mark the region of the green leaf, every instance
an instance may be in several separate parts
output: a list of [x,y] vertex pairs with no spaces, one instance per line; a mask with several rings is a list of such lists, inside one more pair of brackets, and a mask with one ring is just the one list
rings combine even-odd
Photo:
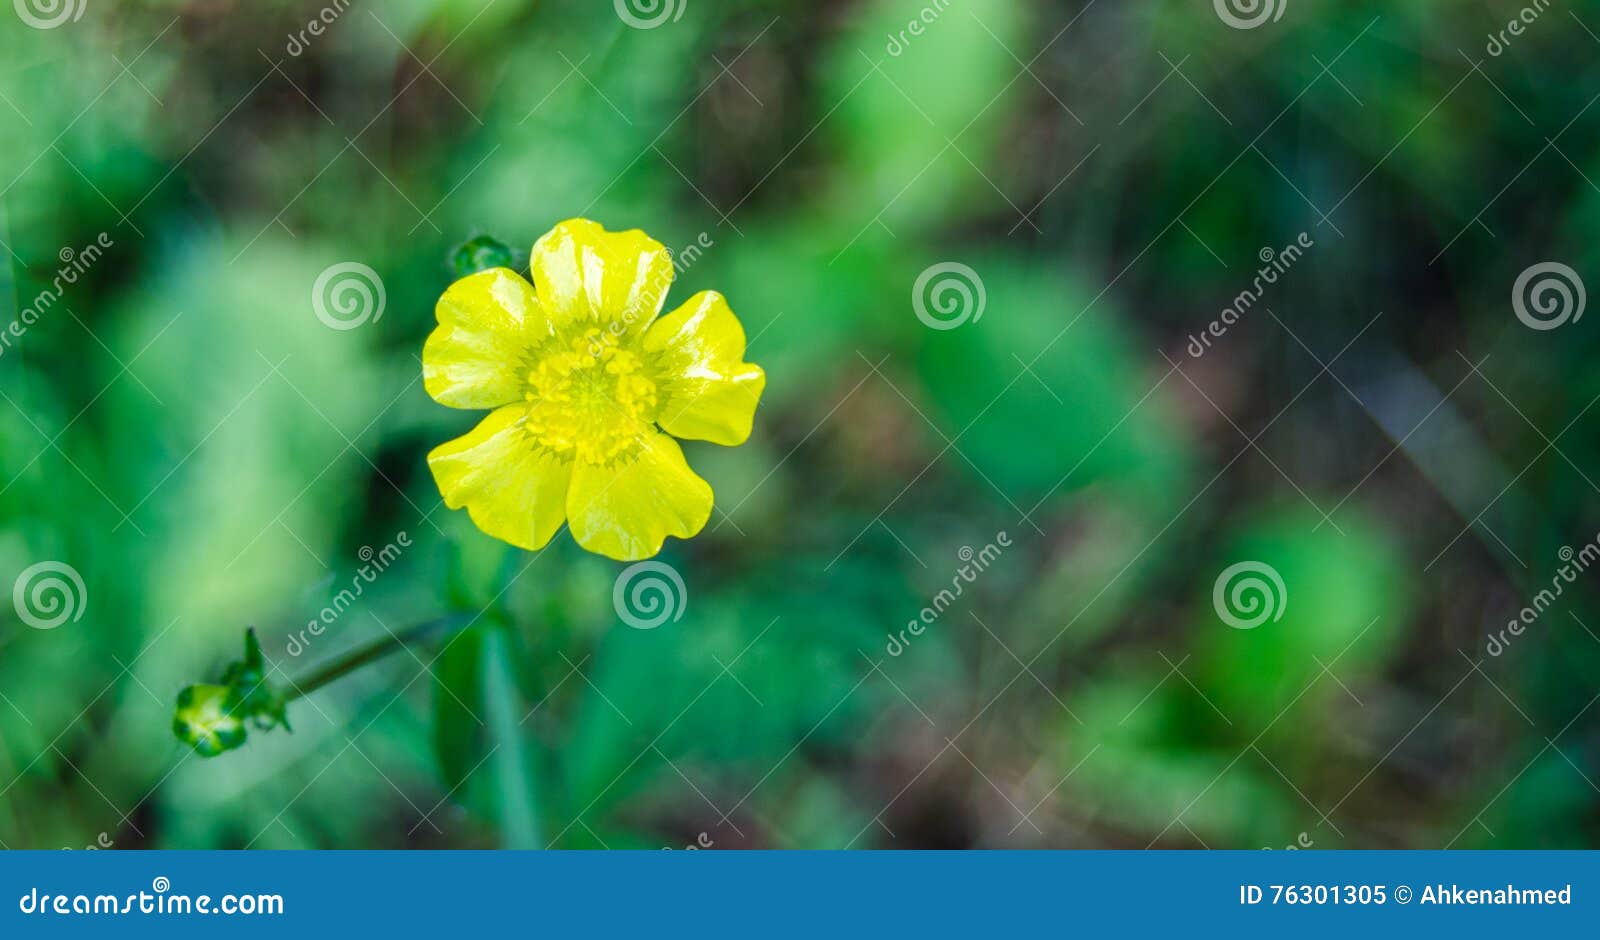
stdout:
[[485,716],[493,746],[489,760],[494,773],[504,848],[525,849],[542,848],[536,805],[536,791],[530,749],[525,745],[523,720],[528,708],[517,690],[510,633],[507,628],[489,630],[484,637],[483,652]]
[[476,625],[457,636],[442,652],[434,668],[432,713],[434,750],[443,784],[449,793],[462,789],[473,769],[479,765],[488,749],[485,726],[479,717],[484,712],[482,670],[485,627]]
[[530,709],[518,687],[516,659],[521,649],[502,616],[491,613],[462,633],[442,652],[435,667],[432,710],[434,751],[442,781],[454,800],[499,823],[506,848],[543,848],[538,821],[535,752],[528,744],[523,720]]

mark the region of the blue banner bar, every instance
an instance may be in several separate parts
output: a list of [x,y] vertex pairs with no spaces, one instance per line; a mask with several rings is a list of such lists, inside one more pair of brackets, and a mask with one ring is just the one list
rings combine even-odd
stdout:
[[873,933],[991,936],[1026,930],[1058,935],[1108,931],[1137,936],[1199,928],[1304,936],[1421,936],[1447,930],[1452,937],[1499,934],[1508,929],[1594,929],[1600,888],[1600,852],[1118,852],[814,853],[652,852],[622,853],[416,852],[104,852],[0,852],[0,937],[117,935],[182,936],[318,936],[340,931],[399,931],[402,937],[495,928],[530,935],[630,936],[694,934],[748,937]]

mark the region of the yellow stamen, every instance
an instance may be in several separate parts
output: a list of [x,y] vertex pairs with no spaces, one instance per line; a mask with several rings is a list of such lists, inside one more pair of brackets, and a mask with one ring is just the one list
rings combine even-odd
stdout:
[[530,404],[524,428],[535,444],[559,456],[593,464],[608,464],[638,448],[641,436],[655,421],[658,404],[656,384],[646,377],[644,360],[634,351],[624,347],[616,330],[592,328],[581,336],[565,342],[559,340],[534,353],[535,367],[528,373],[526,399]]

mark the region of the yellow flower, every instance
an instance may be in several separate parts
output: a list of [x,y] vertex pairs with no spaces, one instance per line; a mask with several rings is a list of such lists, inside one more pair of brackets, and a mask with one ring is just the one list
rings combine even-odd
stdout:
[[675,437],[733,446],[747,440],[766,377],[760,367],[743,362],[746,342],[742,327],[722,295],[704,291],[658,319],[674,275],[674,262],[664,246],[637,230],[613,233],[586,219],[560,223],[535,244],[530,258],[532,285],[514,271],[498,267],[465,277],[449,287],[436,306],[438,327],[424,344],[424,385],[433,399],[452,408],[493,409],[472,432],[432,450],[427,460],[446,503],[452,510],[464,507],[481,531],[524,549],[540,549],[566,521],[582,548],[623,561],[652,557],[667,537],[692,538],[709,519],[713,498],[711,487],[689,468]]

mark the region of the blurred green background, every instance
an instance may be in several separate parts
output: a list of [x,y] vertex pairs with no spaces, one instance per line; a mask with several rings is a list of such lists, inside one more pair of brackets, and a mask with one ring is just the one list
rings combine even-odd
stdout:
[[[601,2],[78,0],[79,18],[45,29],[0,12],[0,312],[9,324],[48,293],[54,302],[0,350],[0,584],[51,560],[81,575],[80,618],[43,631],[0,609],[0,842],[9,848],[148,847],[1580,847],[1600,830],[1600,611],[1592,575],[1560,579],[1563,554],[1597,538],[1597,314],[1542,331],[1517,322],[1512,286],[1529,265],[1558,260],[1600,286],[1600,3],[1544,5],[1495,52],[1491,41],[1522,8],[1505,2],[1278,2],[1278,19],[1236,29],[1208,2],[676,0],[655,21]],[[623,566],[579,551],[564,532],[540,554],[511,551],[441,505],[423,457],[479,417],[435,405],[421,388],[419,358],[455,245],[489,233],[520,252],[557,221],[580,215],[703,251],[680,276],[669,304],[708,288],[729,296],[770,379],[750,444],[685,448],[718,497],[707,531],[662,553],[686,583],[683,618],[646,632],[622,624],[611,595]],[[291,705],[294,733],[255,734],[243,750],[205,761],[172,739],[169,715],[180,687],[215,678],[254,624],[278,680],[299,677],[365,642],[450,613],[474,621],[453,643],[421,642]],[[370,266],[385,286],[383,316],[337,331],[313,313],[318,275],[346,261]],[[944,261],[969,265],[984,286],[983,316],[936,331],[915,315],[918,275]],[[1277,620],[1233,630],[1212,604],[1217,576],[1246,560],[1282,576]],[[1187,348],[1255,280],[1263,256],[1302,237],[1312,244],[1201,357]],[[401,532],[411,543],[320,636],[301,632]],[[894,641],[1000,532],[1011,542],[918,636]],[[1490,642],[1556,578],[1565,589],[1519,637]]]

